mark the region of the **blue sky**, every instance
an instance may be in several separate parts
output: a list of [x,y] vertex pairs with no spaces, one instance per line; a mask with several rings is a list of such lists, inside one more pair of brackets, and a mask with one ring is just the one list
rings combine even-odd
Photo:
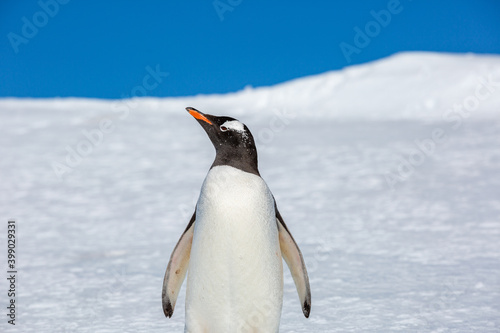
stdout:
[[419,0],[321,1],[309,2],[301,1],[227,0],[139,1],[49,0],[33,1],[1,0],[0,5],[0,97],[85,97],[115,99],[131,96],[182,96],[236,91],[248,86],[267,86],[304,76],[316,74],[378,59],[400,51],[476,52],[500,54],[500,1],[433,1]]

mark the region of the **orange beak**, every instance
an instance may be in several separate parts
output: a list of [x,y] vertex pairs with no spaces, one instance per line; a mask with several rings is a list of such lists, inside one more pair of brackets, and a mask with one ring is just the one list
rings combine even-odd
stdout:
[[204,114],[197,110],[191,107],[187,107],[186,110],[195,118],[199,120],[201,120],[211,125],[212,125],[212,122],[207,118],[206,118]]

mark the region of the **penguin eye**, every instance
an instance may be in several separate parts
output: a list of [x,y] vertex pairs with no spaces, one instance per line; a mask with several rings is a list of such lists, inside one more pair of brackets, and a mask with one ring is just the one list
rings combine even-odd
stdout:
[[220,130],[223,132],[227,131],[228,129],[228,128],[224,126],[220,126]]

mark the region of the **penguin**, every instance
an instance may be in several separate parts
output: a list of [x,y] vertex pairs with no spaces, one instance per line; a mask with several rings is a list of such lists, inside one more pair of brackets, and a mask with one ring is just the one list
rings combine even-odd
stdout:
[[290,270],[296,287],[304,316],[308,319],[311,308],[311,294],[308,275],[302,254],[280,213],[273,195],[259,173],[256,146],[252,135],[247,126],[236,119],[230,117],[205,114],[191,107],[186,107],[187,111],[195,118],[208,135],[216,150],[215,159],[203,183],[194,212],[186,228],[172,252],[164,277],[162,295],[162,306],[166,317],[172,317],[179,291],[187,273],[185,312],[185,332],[195,333],[278,332],[283,300],[283,258]]

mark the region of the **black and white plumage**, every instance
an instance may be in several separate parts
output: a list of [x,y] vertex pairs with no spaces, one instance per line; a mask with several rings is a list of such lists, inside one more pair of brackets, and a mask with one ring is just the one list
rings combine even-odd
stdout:
[[186,307],[186,332],[278,332],[283,298],[283,278],[282,257],[284,258],[292,274],[298,293],[304,315],[309,316],[311,305],[311,296],[308,276],[302,255],[279,212],[274,198],[266,183],[260,176],[258,169],[257,151],[253,137],[247,126],[233,118],[209,115],[192,108],[186,108],[191,115],[196,118],[208,135],[216,150],[216,156],[203,184],[194,214],[172,253],[165,275],[162,295],[163,311],[168,318],[172,316],[179,291],[187,272]]

